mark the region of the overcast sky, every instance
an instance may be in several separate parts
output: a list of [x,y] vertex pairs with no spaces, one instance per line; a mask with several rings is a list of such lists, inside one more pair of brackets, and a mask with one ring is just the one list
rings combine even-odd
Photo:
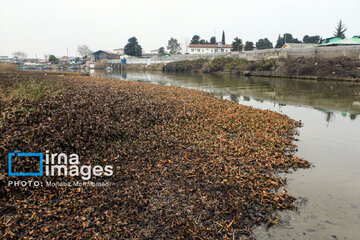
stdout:
[[166,45],[170,37],[178,38],[184,49],[185,42],[189,42],[193,35],[197,34],[208,40],[215,32],[217,40],[221,40],[221,34],[224,29],[227,43],[231,43],[234,37],[239,37],[244,41],[256,41],[260,38],[268,37],[274,44],[279,34],[288,32],[301,40],[304,35],[319,35],[324,38],[332,36],[335,26],[341,18],[348,28],[346,34],[348,38],[360,34],[360,0],[304,0],[300,1],[284,0],[258,0],[252,1],[230,0],[181,0],[175,1],[165,0],[19,0],[0,0],[0,56],[6,55],[10,56],[12,52],[20,50],[26,52],[29,57],[36,57],[43,58],[44,54],[54,54],[58,56],[65,56],[68,48],[69,56],[78,56],[77,49],[78,44],[86,44],[93,50],[110,50],[124,46],[129,38],[135,35],[145,51],[149,51]]

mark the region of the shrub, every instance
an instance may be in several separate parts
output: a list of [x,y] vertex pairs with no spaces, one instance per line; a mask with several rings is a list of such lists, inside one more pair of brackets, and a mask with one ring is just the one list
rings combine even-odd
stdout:
[[212,72],[223,71],[228,63],[230,63],[234,60],[232,58],[228,58],[222,57],[220,58],[216,58],[211,61],[210,70]]
[[227,64],[226,63],[225,70],[230,71],[237,71],[241,70],[245,63],[246,64],[248,61],[245,59],[234,59],[233,61]]
[[0,63],[0,73],[8,73],[16,71],[16,65],[12,63]]

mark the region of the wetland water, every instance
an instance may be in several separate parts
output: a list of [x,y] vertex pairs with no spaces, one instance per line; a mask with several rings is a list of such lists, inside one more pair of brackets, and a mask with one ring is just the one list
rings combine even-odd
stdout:
[[272,110],[287,115],[296,120],[302,121],[303,125],[299,130],[297,155],[311,162],[315,166],[310,169],[301,169],[286,175],[288,182],[287,191],[297,198],[298,212],[292,211],[286,211],[280,212],[281,224],[266,231],[265,227],[256,227],[253,231],[258,239],[360,239],[360,84],[356,85],[344,83],[262,78],[250,78],[239,76],[200,74],[173,74],[157,72],[146,73],[142,72],[93,72],[92,74],[127,80],[144,81],[157,84],[169,85],[201,90],[212,94],[216,97],[259,108]]

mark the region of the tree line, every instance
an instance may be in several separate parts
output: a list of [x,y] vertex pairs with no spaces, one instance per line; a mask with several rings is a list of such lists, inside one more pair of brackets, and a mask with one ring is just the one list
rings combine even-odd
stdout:
[[[274,48],[273,43],[267,38],[259,39],[255,44],[251,41],[246,41],[244,45],[242,39],[236,36],[232,42],[232,51],[248,51],[256,49],[269,49]],[[311,35],[305,35],[301,40],[294,38],[292,34],[288,33],[279,36],[275,44],[275,48],[279,48],[283,47],[285,43],[313,43],[315,44],[321,42],[321,37],[318,35],[309,36]],[[124,48],[124,54],[132,56],[138,56],[138,57],[142,55],[142,48],[139,44],[136,37],[128,38],[128,42]],[[158,49],[158,53],[160,56],[170,54],[181,54],[181,49],[179,41],[172,37],[168,40],[168,44],[166,48],[168,52],[165,49],[165,47],[161,47]],[[218,43],[215,36],[212,36],[209,40],[203,39],[198,35],[196,34],[191,38],[190,44],[216,44]],[[334,35],[340,37],[345,38],[345,32],[347,29],[340,19],[335,30]],[[226,45],[225,37],[225,33],[223,30],[222,35],[221,43]]]
[[[247,51],[257,49],[269,49],[274,48],[273,44],[268,38],[259,39],[255,44],[250,41],[246,41],[244,45],[242,39],[236,36],[232,42],[232,51]],[[279,48],[283,47],[285,43],[318,43],[323,39],[318,35],[305,35],[301,40],[294,38],[292,34],[288,33],[282,34],[284,35],[279,35],[275,45],[275,48]],[[124,47],[124,54],[132,56],[142,56],[142,48],[138,41],[136,37],[132,37],[128,39],[128,43]],[[180,44],[177,39],[171,37],[168,41],[167,49],[169,54],[181,54],[181,49]],[[215,36],[213,36],[208,40],[203,39],[198,35],[194,35],[191,40],[190,44],[216,44],[218,43]],[[336,37],[346,38],[345,33],[347,30],[346,26],[343,23],[341,19],[335,28],[333,36]],[[86,59],[92,52],[87,45],[78,45],[78,53],[83,57],[81,58]],[[22,51],[16,51],[11,54],[16,58],[23,59],[27,57],[26,53]],[[167,55],[167,52],[163,46],[158,49],[158,55]],[[57,62],[58,60],[53,54],[48,58],[52,62]],[[221,43],[226,45],[225,37],[225,33],[223,30],[222,35]]]
[[[248,51],[256,49],[270,49],[274,48],[273,43],[267,38],[259,39],[255,44],[251,41],[246,41],[244,45],[242,39],[238,37],[235,37],[232,43],[232,51]],[[302,41],[298,39],[293,37],[293,35],[289,33],[284,34],[279,36],[276,43],[275,48],[282,48],[285,43],[313,43],[315,44],[321,42],[321,37],[318,35],[309,36],[311,35],[305,35],[302,39]],[[142,56],[142,48],[137,41],[136,37],[131,37],[128,41],[124,48],[125,54],[132,56]],[[181,54],[181,49],[180,44],[177,39],[171,37],[168,41],[167,49],[169,54]],[[190,44],[202,44],[204,45],[217,44],[216,36],[212,36],[209,40],[203,39],[197,34],[191,38]],[[347,29],[340,19],[333,36],[345,38],[345,33]],[[167,53],[164,47],[160,47],[158,50],[158,55],[166,55]],[[223,30],[222,35],[221,43],[226,45],[225,37],[225,33]]]

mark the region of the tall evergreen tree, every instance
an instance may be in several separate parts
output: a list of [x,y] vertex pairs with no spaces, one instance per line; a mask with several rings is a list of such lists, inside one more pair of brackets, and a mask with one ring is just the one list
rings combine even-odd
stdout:
[[189,43],[194,44],[199,44],[200,40],[200,36],[198,35],[194,35],[192,38],[191,42]]
[[243,50],[242,41],[240,38],[236,37],[232,43],[232,51],[241,51]]
[[49,57],[49,61],[53,64],[57,64],[59,61],[60,60],[53,55],[50,55]]
[[283,37],[280,36],[282,35],[279,35],[275,48],[281,48],[283,47],[285,43],[300,43],[302,42],[297,39],[298,38],[293,38],[292,34],[289,33],[285,33]]
[[284,44],[283,39],[282,39],[280,34],[279,34],[276,45],[275,44],[275,48],[281,48]]
[[142,47],[139,45],[137,40],[136,37],[131,37],[133,38],[128,39],[128,43],[125,45],[124,50],[125,54],[132,56],[141,56],[142,54]]
[[247,51],[254,50],[254,46],[253,42],[249,41],[248,40],[245,44],[244,50]]
[[225,39],[225,34],[223,30],[222,37],[222,44],[226,44]]
[[216,37],[214,36],[210,38],[210,44],[216,44]]
[[303,43],[319,43],[320,39],[320,36],[317,35],[313,36],[305,35],[303,38]]
[[345,38],[345,33],[347,29],[345,25],[342,22],[342,20],[340,20],[336,28],[334,33],[334,37],[338,37]]
[[259,39],[257,43],[256,41],[256,48],[259,49],[266,49],[273,48],[273,44],[266,38],[262,39]]
[[203,39],[202,38],[199,42],[199,44],[209,44],[209,42],[207,40]]
[[165,48],[164,47],[160,47],[158,50],[158,54],[160,55],[164,55],[166,52],[165,53]]

